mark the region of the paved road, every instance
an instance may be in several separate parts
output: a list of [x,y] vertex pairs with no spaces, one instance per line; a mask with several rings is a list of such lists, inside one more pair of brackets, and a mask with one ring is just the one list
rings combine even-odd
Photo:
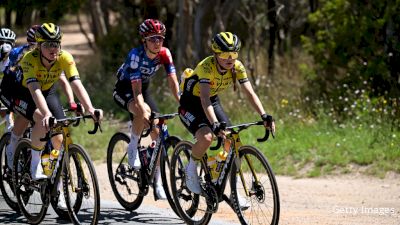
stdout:
[[[132,225],[141,224],[167,224],[171,225],[180,224],[184,224],[174,213],[172,210],[159,208],[151,205],[141,205],[137,211],[130,212],[126,211],[116,202],[106,201],[102,201],[101,206],[101,214],[99,224],[104,225],[121,225],[128,224]],[[14,225],[19,224],[27,224],[23,216],[12,211],[7,205],[0,194],[0,224],[10,224]],[[49,210],[44,220],[41,224],[47,225],[62,224],[71,224],[71,221],[60,220],[50,206]],[[233,225],[232,223],[228,223],[224,221],[219,221],[213,218],[210,224],[215,225]]]

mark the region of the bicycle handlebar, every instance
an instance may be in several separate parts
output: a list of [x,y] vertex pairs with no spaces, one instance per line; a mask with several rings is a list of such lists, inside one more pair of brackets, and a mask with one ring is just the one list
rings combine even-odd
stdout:
[[[262,125],[265,123],[262,121],[258,121],[256,122],[247,123],[226,127],[226,122],[221,123],[221,130],[227,130],[232,133],[238,133],[254,125]],[[268,140],[269,138],[270,133],[271,133],[273,138],[275,138],[274,132],[270,131],[270,129],[266,128],[264,137],[260,138],[257,138],[257,141],[260,142],[264,142]],[[210,147],[210,150],[216,150],[220,148],[222,144],[223,138],[219,137],[218,136],[218,141],[216,145]],[[237,130],[234,129],[238,128],[237,129]]]
[[[102,133],[102,129],[98,120],[100,116],[100,111],[97,110],[96,109],[94,113],[97,121],[91,116],[93,115],[86,115],[71,117],[66,118],[58,120],[55,123],[56,119],[54,117],[50,117],[49,120],[49,125],[51,128],[62,127],[66,127],[72,124],[75,126],[78,124],[81,119],[85,120],[85,118],[90,118],[94,120],[95,122],[94,123],[94,127],[92,131],[88,131],[89,134],[95,134],[99,129]],[[40,138],[40,141],[45,142],[49,141],[50,140],[52,131],[50,130],[51,131],[47,132],[45,137],[44,138]]]
[[147,137],[150,133],[153,128],[153,123],[155,119],[159,119],[160,120],[159,124],[165,122],[163,121],[171,119],[173,118],[179,114],[179,113],[162,114],[155,112],[151,112],[150,119],[149,117],[150,124],[148,125],[150,125],[149,129],[146,130],[145,133],[142,133],[141,137]]

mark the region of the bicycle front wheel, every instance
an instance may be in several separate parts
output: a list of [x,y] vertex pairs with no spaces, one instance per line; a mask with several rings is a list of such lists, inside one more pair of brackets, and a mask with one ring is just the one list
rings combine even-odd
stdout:
[[140,190],[140,171],[136,170],[131,170],[128,164],[127,151],[127,147],[130,141],[130,139],[126,134],[117,132],[111,139],[108,146],[107,155],[107,166],[108,174],[111,186],[114,194],[119,203],[127,210],[131,211],[137,209],[141,204],[143,202],[144,196]]
[[179,214],[177,210],[173,199],[170,181],[170,179],[168,179],[170,175],[170,166],[171,164],[169,155],[172,155],[172,153],[175,147],[181,140],[179,137],[174,136],[170,136],[166,141],[165,146],[161,146],[161,151],[160,168],[162,181],[164,190],[165,190],[166,196],[172,210],[179,216]]
[[7,158],[10,156],[7,156],[6,149],[7,144],[8,146],[10,139],[11,134],[8,132],[4,134],[0,140],[0,167],[1,171],[0,178],[0,189],[3,197],[6,203],[7,203],[9,207],[18,212],[20,211],[19,208],[17,200],[15,196],[14,187],[12,180],[12,169],[8,167],[7,162]]
[[47,189],[47,181],[43,181],[39,182],[32,181],[30,173],[31,153],[31,140],[23,138],[19,141],[15,151],[13,167],[13,179],[15,183],[15,195],[18,202],[19,208],[30,224],[39,224],[44,218],[50,203],[49,193]]
[[[191,151],[192,147],[192,143],[186,141],[182,141],[177,144],[175,148],[171,159],[170,178],[171,188],[174,201],[177,210],[180,216],[187,224],[194,225],[207,224],[210,220],[212,215],[212,211],[208,210],[207,202],[205,197],[191,192],[186,185],[185,177],[186,179],[185,169],[190,159]],[[197,170],[201,172],[197,174],[204,174],[204,168],[201,168],[199,164]],[[201,182],[205,182],[203,178]]]
[[232,167],[230,183],[231,187],[231,200],[241,224],[262,225],[274,225],[278,224],[279,220],[280,206],[278,189],[274,174],[266,158],[257,148],[250,146],[242,146],[239,150],[239,159],[234,162]]
[[80,145],[70,144],[68,149],[69,165],[65,164],[68,169],[64,170],[63,179],[64,193],[67,207],[70,214],[70,217],[74,224],[81,224],[79,225],[87,224],[94,225],[98,223],[100,211],[100,195],[97,177],[94,166],[88,154]]

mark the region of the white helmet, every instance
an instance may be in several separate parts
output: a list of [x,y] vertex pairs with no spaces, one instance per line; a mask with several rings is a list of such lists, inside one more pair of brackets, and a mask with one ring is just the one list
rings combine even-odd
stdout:
[[9,43],[13,46],[15,44],[16,34],[11,30],[7,28],[1,28],[0,31],[0,41],[7,42]]

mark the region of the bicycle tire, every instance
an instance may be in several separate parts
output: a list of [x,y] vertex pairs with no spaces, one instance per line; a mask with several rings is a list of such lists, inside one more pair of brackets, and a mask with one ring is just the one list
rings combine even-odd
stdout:
[[[242,225],[243,224],[258,224],[267,225],[265,224],[276,225],[279,221],[280,207],[278,187],[276,181],[273,171],[265,156],[256,148],[252,146],[242,146],[239,150],[239,160],[238,160],[246,186],[243,186],[242,179],[238,179],[238,174],[239,170],[238,165],[234,162],[232,167],[230,180],[232,205]],[[250,188],[247,192],[252,193],[248,197],[243,187]],[[238,203],[242,200],[242,206]],[[257,181],[254,178],[256,173]]]
[[[143,201],[144,197],[140,190],[140,179],[141,174],[135,171],[133,175],[134,179],[127,179],[120,174],[125,175],[125,172],[128,171],[128,162],[126,150],[130,140],[129,136],[124,133],[118,132],[114,134],[110,140],[107,151],[107,167],[110,184],[112,188],[114,194],[119,203],[127,210],[130,211],[137,209]],[[136,188],[133,192],[131,188]],[[128,193],[122,193],[122,191],[126,191]]]
[[[30,224],[39,224],[44,218],[46,214],[49,204],[50,204],[49,193],[47,192],[46,183],[41,184],[37,187],[40,187],[40,194],[35,189],[31,187],[33,183],[31,180],[30,169],[30,154],[31,142],[29,139],[23,138],[18,143],[15,151],[13,167],[13,177],[15,190],[15,194],[18,202],[19,207],[22,213]],[[37,208],[37,210],[33,209]]]
[[[59,217],[60,218],[65,220],[70,219],[70,214],[67,207],[67,209],[65,209],[58,207],[58,198],[61,196],[59,195],[56,196],[52,196],[50,200],[51,206],[52,204],[53,209]],[[73,207],[76,213],[77,212],[78,212],[80,208],[82,203],[82,199],[80,198],[79,197],[77,201],[76,199],[74,206]],[[63,174],[65,177],[66,173],[66,167],[62,167],[63,169]],[[60,191],[63,191],[64,193],[64,180]],[[78,168],[74,168],[77,170],[78,170]],[[60,179],[59,183],[61,181]]]
[[[192,193],[186,186],[185,179],[185,168],[189,161],[191,153],[192,143],[186,141],[182,141],[177,144],[174,150],[171,160],[170,178],[171,182],[171,188],[174,201],[177,210],[181,219],[186,223],[192,225],[208,224],[212,216],[212,212],[207,209],[207,205],[205,197],[197,194]],[[201,170],[205,170],[202,167],[200,170],[200,174],[203,174]]]
[[9,207],[17,212],[21,212],[20,211],[17,200],[15,195],[14,186],[12,179],[12,174],[11,170],[9,170],[7,163],[6,147],[9,143],[11,134],[8,132],[4,134],[3,134],[0,140],[0,166],[1,170],[0,179],[0,189],[3,197],[5,201]]
[[173,150],[177,144],[178,144],[181,140],[182,139],[176,136],[169,136],[165,142],[165,146],[160,146],[162,147],[161,151],[160,168],[162,181],[164,190],[168,201],[171,208],[175,213],[175,214],[179,216],[179,214],[177,210],[173,199],[171,187],[170,183],[170,179],[168,179],[170,172],[170,164],[171,164],[170,160],[169,153],[173,152]]
[[[88,154],[81,145],[70,144],[68,149],[69,165],[64,164],[64,166],[69,166],[69,171],[64,169],[63,183],[65,200],[71,220],[75,224],[83,225],[86,224],[94,225],[98,224],[100,212],[100,194],[97,176],[96,173],[95,168]],[[70,166],[73,162],[74,167]],[[71,170],[75,167],[76,171]]]

